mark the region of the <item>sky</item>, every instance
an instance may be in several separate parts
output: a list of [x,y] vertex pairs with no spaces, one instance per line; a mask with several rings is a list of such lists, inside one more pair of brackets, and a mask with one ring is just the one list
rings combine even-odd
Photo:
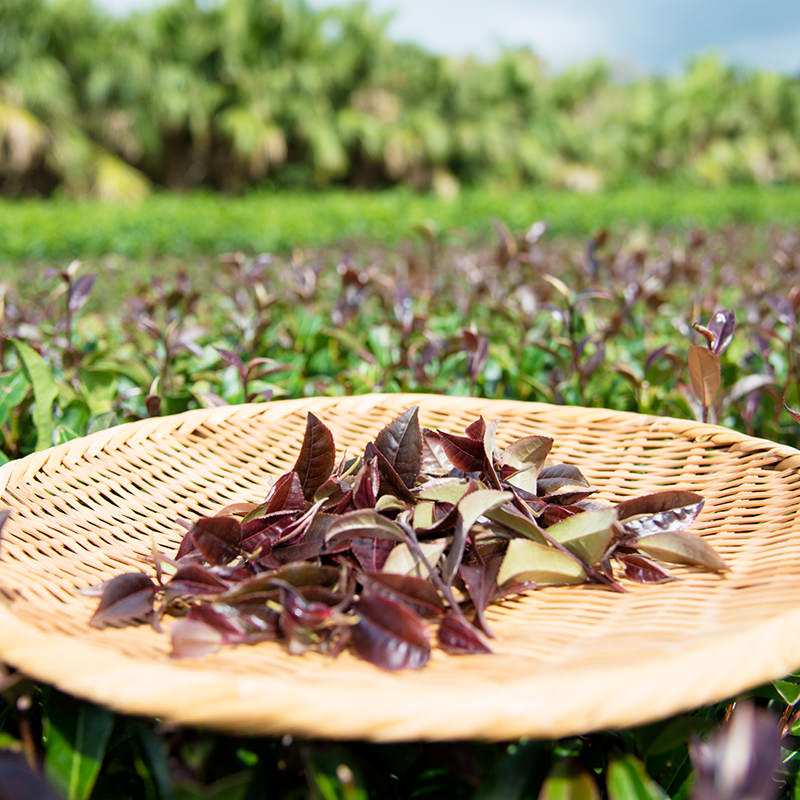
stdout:
[[[728,63],[800,74],[800,0],[368,0],[375,12],[394,12],[389,31],[393,38],[417,43],[437,52],[457,55],[469,53],[491,58],[503,45],[528,45],[555,70],[600,56],[624,74],[671,73],[681,70],[690,58],[701,53],[716,52]],[[101,5],[117,13],[156,5],[160,0],[95,0]],[[308,0],[312,6],[336,5],[336,0]]]

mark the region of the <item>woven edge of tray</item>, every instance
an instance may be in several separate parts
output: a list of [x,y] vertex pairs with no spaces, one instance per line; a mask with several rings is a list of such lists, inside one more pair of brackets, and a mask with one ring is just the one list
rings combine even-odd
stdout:
[[[499,741],[521,737],[553,738],[638,725],[725,699],[746,689],[787,674],[800,662],[800,640],[785,635],[786,627],[800,625],[800,611],[778,616],[772,620],[722,637],[715,644],[715,660],[710,663],[707,643],[663,655],[654,676],[652,660],[647,663],[649,681],[641,682],[641,663],[626,661],[623,653],[617,666],[604,668],[602,682],[576,690],[572,678],[589,681],[581,666],[525,676],[498,675],[505,703],[492,691],[466,693],[459,682],[442,687],[434,703],[427,693],[407,694],[387,712],[385,690],[375,685],[359,687],[357,706],[351,693],[324,683],[298,685],[298,695],[287,693],[284,680],[258,675],[234,676],[221,682],[220,672],[200,667],[177,673],[170,664],[148,663],[58,634],[33,634],[5,609],[0,607],[0,623],[4,632],[3,657],[29,676],[122,713],[154,717],[170,724],[193,725],[241,735],[277,735],[291,732],[295,735],[341,739],[364,738],[376,741],[475,739]],[[532,714],[529,704],[509,702],[509,697],[558,697],[557,712],[551,702],[542,715]],[[80,671],[95,655],[105,664],[102,674]],[[263,714],[263,697],[270,696],[269,716]],[[152,689],[145,698],[140,688],[144,680]],[[390,679],[402,684],[404,675],[392,674]],[[593,703],[586,705],[587,690],[592,692]]]

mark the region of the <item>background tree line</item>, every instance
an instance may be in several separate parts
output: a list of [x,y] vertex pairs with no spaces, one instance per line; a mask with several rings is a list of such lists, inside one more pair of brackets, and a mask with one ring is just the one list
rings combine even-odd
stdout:
[[529,49],[506,50],[493,60],[446,57],[387,38],[387,19],[370,12],[364,3],[317,11],[297,0],[174,0],[152,10],[115,19],[86,0],[4,0],[0,5],[0,191],[7,195],[64,193],[112,198],[136,198],[155,186],[177,189],[203,187],[233,192],[260,185],[319,187],[334,184],[372,188],[400,184],[448,193],[465,184],[542,185],[592,190],[640,178],[673,177],[704,184],[790,181],[800,178],[800,78],[732,68],[709,56],[696,60],[680,75],[620,81],[602,62],[592,62],[552,75]]

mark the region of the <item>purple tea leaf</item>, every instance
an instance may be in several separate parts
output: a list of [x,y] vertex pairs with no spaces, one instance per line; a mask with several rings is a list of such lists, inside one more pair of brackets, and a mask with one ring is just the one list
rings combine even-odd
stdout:
[[393,521],[383,516],[373,509],[359,509],[340,515],[327,530],[326,542],[331,543],[337,540],[346,540],[358,538],[371,537],[390,539],[401,542],[405,541],[405,533],[402,527]]
[[331,431],[313,413],[309,412],[303,441],[294,469],[300,480],[305,500],[312,500],[317,490],[332,474],[335,462],[335,447]]
[[474,439],[469,437],[453,435],[440,430],[437,431],[441,445],[446,455],[456,468],[467,473],[482,471],[486,466],[486,457],[482,439]]
[[483,441],[486,429],[486,424],[484,419],[481,415],[477,420],[468,425],[465,431],[466,436],[477,441]]
[[410,575],[405,575],[381,572],[369,572],[366,577],[366,585],[372,591],[403,603],[423,617],[434,617],[444,613],[445,608],[441,598],[432,584],[427,580]]
[[591,490],[591,486],[583,475],[578,467],[568,464],[555,464],[544,466],[539,473],[537,483],[537,495],[551,497],[566,493],[572,494],[577,490]]
[[173,657],[180,658],[198,658],[216,652],[224,642],[223,634],[218,630],[205,622],[195,619],[184,618],[174,622],[170,628],[170,633]]
[[88,298],[96,279],[96,275],[92,274],[87,274],[79,277],[75,282],[71,284],[69,291],[68,306],[70,312],[75,313],[81,309],[88,299]]
[[453,464],[447,456],[437,433],[428,429],[424,429],[422,435],[422,442],[421,463],[420,470],[422,474],[433,476],[442,476],[449,475],[454,467]]
[[382,569],[391,551],[397,545],[394,540],[371,537],[360,537],[353,539],[350,543],[350,549],[361,568],[367,572],[376,572]]
[[109,623],[117,623],[126,622],[146,615],[152,612],[154,600],[157,589],[156,585],[146,574],[139,572],[131,572],[117,575],[105,584],[99,605],[89,624],[96,627],[102,626]]
[[[32,768],[23,757],[8,750],[2,750],[0,754],[0,800],[30,800],[34,798],[38,800],[61,800],[62,795],[53,788],[39,771]],[[80,784],[82,789],[86,784]]]
[[184,595],[197,596],[219,594],[227,590],[228,585],[210,570],[198,564],[190,564],[179,568],[164,586],[167,596],[172,597]]
[[623,566],[627,578],[637,583],[650,584],[659,584],[676,580],[674,576],[658,564],[640,554],[630,553],[626,554],[616,554],[617,558]]
[[707,327],[713,336],[713,343],[712,347],[714,354],[721,355],[731,342],[736,326],[735,316],[733,312],[728,310],[723,309],[715,311]]
[[486,555],[482,555],[480,559],[469,563],[462,563],[459,569],[459,575],[463,581],[475,610],[477,626],[488,636],[493,637],[484,613],[489,603],[493,598],[497,590],[497,575],[505,553],[498,552]]
[[481,633],[477,629],[470,625],[461,617],[449,611],[444,617],[438,626],[437,635],[438,642],[444,651],[451,654],[481,654],[492,653],[491,649]]
[[642,537],[657,533],[683,530],[693,522],[703,507],[704,501],[702,496],[693,492],[681,490],[669,490],[632,498],[618,504],[615,508],[616,514],[626,532],[635,536]]
[[208,563],[215,565],[228,563],[239,554],[242,540],[242,527],[239,521],[233,517],[227,516],[218,516],[214,517],[204,517],[197,520],[190,532],[194,545]]
[[271,488],[266,498],[265,503],[264,515],[275,512],[289,510],[304,511],[306,507],[303,487],[298,472],[292,471],[280,477]]
[[352,629],[351,646],[360,657],[386,670],[419,669],[426,664],[430,656],[430,645],[427,630],[422,618],[405,605],[389,598],[373,592],[363,593],[353,608],[360,621]]
[[695,740],[690,744],[690,756],[695,769],[695,779],[689,800],[769,800],[777,796],[781,787],[776,775],[781,759],[781,734],[777,718],[769,711],[755,708],[751,702],[738,702],[728,722],[706,742]]
[[375,446],[382,453],[386,460],[395,470],[407,488],[413,487],[418,477],[421,462],[422,436],[418,416],[419,406],[412,406],[396,418],[381,430],[375,440]]

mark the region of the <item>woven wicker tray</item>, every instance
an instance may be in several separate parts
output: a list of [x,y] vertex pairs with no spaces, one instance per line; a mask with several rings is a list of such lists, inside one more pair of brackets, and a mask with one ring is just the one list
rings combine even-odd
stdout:
[[[800,627],[800,451],[710,425],[605,410],[425,395],[370,395],[346,398],[322,398],[210,409],[128,424],[40,452],[0,468],[0,507],[12,507],[0,557],[0,659],[43,681],[122,711],[237,732],[287,733],[382,740],[472,738],[503,739],[522,735],[552,737],[641,723],[720,699],[800,667],[800,638],[786,633]],[[545,589],[491,608],[488,617],[497,636],[494,655],[454,657],[435,650],[429,665],[417,673],[389,674],[345,654],[334,661],[315,654],[295,658],[273,643],[231,648],[197,661],[170,659],[168,638],[145,626],[98,630],[87,625],[97,601],[78,592],[121,571],[148,568],[151,534],[162,551],[172,552],[184,531],[175,519],[213,512],[232,501],[261,499],[273,477],[293,466],[308,410],[313,410],[332,429],[338,448],[357,452],[388,420],[413,403],[419,404],[422,424],[459,432],[478,415],[500,420],[499,444],[539,431],[555,437],[554,458],[578,465],[609,502],[672,486],[702,493],[707,502],[692,530],[707,536],[732,569],[725,577],[679,567],[680,581],[658,586],[629,585],[627,595],[586,586]]]

